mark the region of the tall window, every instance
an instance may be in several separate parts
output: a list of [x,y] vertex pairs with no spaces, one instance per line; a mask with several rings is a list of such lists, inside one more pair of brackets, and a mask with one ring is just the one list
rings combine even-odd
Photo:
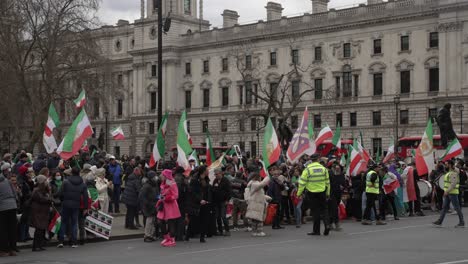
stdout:
[[295,101],[299,100],[300,90],[300,82],[296,80],[294,82],[293,80],[291,84],[292,96],[292,100]]
[[321,61],[322,59],[322,47],[315,47],[314,52],[314,60],[317,61]]
[[313,121],[314,128],[321,128],[322,124],[321,116],[320,114],[316,114],[315,116],[314,114],[314,123]]
[[229,58],[222,58],[222,71],[225,72],[229,70],[228,59]]
[[192,105],[192,100],[191,91],[185,91],[185,108],[187,109],[191,109]]
[[323,88],[322,83],[323,85],[322,79],[315,79],[314,82],[314,86],[315,90],[314,93],[315,97],[313,97],[317,100],[321,100],[323,97]]
[[250,147],[251,157],[256,157],[257,155],[257,142],[255,141],[251,141],[250,143]]
[[403,125],[408,125],[409,123],[409,111],[407,110],[400,110],[400,124]]
[[277,64],[277,53],[275,52],[270,52],[270,65],[272,66],[276,66]]
[[373,138],[372,141],[372,150],[375,156],[376,155],[378,151],[382,151],[382,139],[380,138]]
[[223,119],[225,120],[221,120],[221,132],[227,132],[228,130],[228,125],[227,120]]
[[120,117],[123,115],[123,101],[122,99],[118,99],[117,102],[117,116]]
[[379,111],[374,111],[372,115],[373,119],[372,117],[372,122],[373,126],[380,126],[381,124],[381,112]]
[[341,78],[339,77],[335,77],[336,94],[336,98],[340,98],[341,94]]
[[187,75],[191,75],[191,63],[189,62],[188,61],[185,65],[185,74]]
[[202,132],[205,133],[208,131],[208,120],[204,120],[203,122],[202,120]]
[[359,94],[359,75],[355,75],[353,76],[354,78],[354,95],[356,98]]
[[337,113],[336,116],[336,126],[340,125],[341,127],[343,124],[343,114],[341,113]]
[[191,15],[191,0],[184,0],[184,13],[187,15]]
[[295,116],[291,116],[291,128],[293,129],[297,129],[298,127],[298,117],[296,114]]
[[156,105],[157,99],[156,92],[151,92],[150,95],[150,110],[153,111],[156,109]]
[[410,93],[410,71],[401,71],[400,74],[400,93],[402,94],[406,94]]
[[432,68],[430,69],[429,70],[429,91],[431,92],[435,92],[439,91],[439,68]]
[[433,123],[435,119],[436,119],[438,110],[436,109],[438,108],[429,108],[428,111],[428,118],[430,118]]
[[356,127],[357,125],[357,113],[355,112],[351,113],[350,114],[350,127]]
[[222,106],[228,106],[229,104],[229,88],[227,87],[223,87],[222,90]]
[[380,39],[375,39],[374,42],[374,54],[381,54],[382,52],[382,40]]
[[209,60],[204,60],[203,63],[203,73],[208,73],[210,72],[209,65]]
[[154,122],[150,122],[149,125],[149,134],[155,134],[155,124]]
[[382,73],[377,73],[373,74],[373,91],[374,96],[381,96],[383,93],[383,77]]
[[245,89],[246,93],[245,104],[249,105],[252,104],[252,83],[251,81],[247,81],[246,83],[245,81]]
[[157,65],[152,65],[151,68],[151,76],[153,77],[157,77]]
[[343,72],[343,97],[351,97],[352,95],[352,76],[351,72]]
[[244,87],[243,86],[239,86],[239,104],[242,105],[243,103],[243,99],[244,89],[243,91]]
[[400,47],[401,51],[408,51],[409,49],[409,36],[401,36],[400,41]]
[[247,55],[245,58],[245,61],[246,69],[251,69],[252,67],[252,57],[251,55]]
[[251,130],[252,131],[256,131],[257,127],[257,122],[256,118],[251,118],[250,122]]
[[438,32],[431,32],[429,36],[429,47],[432,48],[436,48],[440,45],[439,44]]
[[203,92],[203,108],[208,108],[210,105],[210,90],[208,89],[204,89]]
[[292,63],[295,64],[299,64],[299,50],[295,49],[293,49],[291,54],[292,56]]
[[347,43],[343,44],[343,57],[346,58],[350,58],[351,56],[351,45],[350,43]]

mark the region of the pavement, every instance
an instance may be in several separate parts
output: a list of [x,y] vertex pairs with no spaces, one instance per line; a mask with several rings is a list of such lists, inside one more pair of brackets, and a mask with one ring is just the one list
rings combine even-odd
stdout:
[[342,224],[343,232],[333,232],[328,236],[311,237],[305,234],[313,229],[311,224],[304,225],[298,229],[293,226],[288,226],[283,230],[273,230],[269,227],[264,227],[268,237],[251,237],[249,233],[243,232],[233,232],[231,237],[222,237],[210,238],[206,244],[201,244],[195,239],[189,242],[179,242],[175,248],[163,248],[157,243],[144,243],[142,238],[87,244],[76,249],[68,248],[58,249],[52,246],[43,252],[32,252],[28,250],[21,250],[19,257],[0,258],[0,263],[11,264],[20,264],[24,263],[39,264],[53,263],[58,264],[66,264],[97,263],[101,264],[140,263],[169,263],[173,264],[184,263],[202,264],[209,263],[237,264],[266,263],[270,264],[281,263],[309,263],[384,264],[388,263],[421,264],[445,264],[468,263],[468,252],[466,248],[468,229],[454,229],[454,225],[459,221],[455,215],[448,215],[442,228],[432,227],[430,223],[438,217],[431,215],[424,217],[403,218],[399,221],[389,221],[387,226],[365,226],[352,221],[346,221]]

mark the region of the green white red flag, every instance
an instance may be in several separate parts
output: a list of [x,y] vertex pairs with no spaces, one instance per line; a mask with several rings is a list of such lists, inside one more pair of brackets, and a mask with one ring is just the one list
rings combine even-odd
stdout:
[[185,110],[182,114],[179,124],[178,128],[177,139],[177,144],[178,156],[177,161],[178,165],[184,168],[184,175],[188,176],[192,170],[188,161],[187,156],[191,154],[192,154],[193,150],[191,146],[190,139],[190,135],[188,134],[187,127],[187,122],[186,113]]
[[316,150],[317,147],[316,142],[314,138],[314,132],[312,122],[308,121],[308,125],[309,143],[309,147],[307,151],[304,153],[307,155],[311,155],[315,154]]
[[75,107],[78,109],[82,108],[85,105],[86,101],[86,93],[84,89],[83,88],[79,95],[77,99],[74,100]]
[[281,150],[278,139],[277,135],[273,126],[270,118],[269,117],[265,129],[263,146],[263,150],[262,152],[263,156],[263,160],[267,169],[269,167],[280,159]]
[[400,184],[396,175],[395,176],[392,172],[388,172],[383,178],[383,189],[386,195],[393,192],[398,188],[400,187]]
[[125,138],[125,136],[123,130],[121,126],[120,126],[116,128],[111,131],[111,134],[114,140],[124,140]]
[[349,163],[348,168],[347,175],[353,176],[357,176],[360,172],[362,169],[363,163],[365,162],[362,157],[358,150],[354,147],[353,146],[349,146],[349,150],[348,152],[350,156],[349,157]]
[[392,145],[388,147],[390,148],[388,148],[387,153],[382,162],[382,163],[386,164],[390,162],[391,160],[395,158],[395,147],[393,143]]
[[163,158],[165,154],[165,137],[167,129],[167,123],[168,113],[166,112],[163,118],[159,127],[158,133],[155,144],[154,144],[152,152],[150,159],[149,166],[150,168],[155,166],[157,162]]
[[53,130],[57,127],[58,127],[60,123],[58,114],[53,104],[51,103],[49,107],[48,116],[47,122],[45,128],[43,135],[43,143],[46,150],[49,154],[53,152],[57,149],[57,144],[55,138],[53,134]]
[[61,226],[61,217],[59,213],[57,211],[49,224],[48,229],[49,231],[55,234],[58,234],[60,230]]
[[339,123],[338,122],[337,127],[332,139],[332,144],[337,147],[338,150],[341,150],[341,128]]
[[57,150],[57,153],[59,153],[62,159],[67,160],[74,156],[81,148],[87,139],[91,137],[93,133],[92,127],[88,117],[84,109],[82,109],[80,113],[74,121],[68,130],[63,140]]
[[463,153],[463,149],[462,146],[457,138],[453,139],[447,148],[445,153],[441,159],[443,161],[447,161],[460,155]]
[[208,167],[211,166],[214,161],[215,157],[214,153],[211,139],[209,131],[207,129],[206,138],[206,164]]
[[418,147],[416,151],[416,155],[415,160],[417,171],[420,176],[431,173],[435,168],[434,155],[433,132],[432,122],[433,121],[429,120],[424,134]]
[[319,133],[315,141],[316,146],[319,146],[326,140],[333,138],[333,133],[331,129],[327,124]]

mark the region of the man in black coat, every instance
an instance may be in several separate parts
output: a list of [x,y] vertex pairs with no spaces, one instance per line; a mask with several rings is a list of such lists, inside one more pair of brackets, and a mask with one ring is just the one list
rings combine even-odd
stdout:
[[135,168],[132,174],[128,176],[125,189],[122,196],[122,202],[126,205],[127,209],[126,217],[125,222],[125,228],[133,230],[138,229],[134,223],[134,219],[138,212],[138,200],[139,194],[141,187],[141,181],[140,176],[141,178],[142,173],[140,168]]
[[228,220],[226,216],[227,205],[232,193],[232,189],[230,181],[226,178],[225,178],[221,169],[215,169],[214,173],[216,178],[213,183],[212,191],[213,197],[213,202],[215,207],[218,232],[219,235],[223,235],[223,224],[225,231],[224,236],[230,236],[229,225]]
[[145,233],[144,242],[151,242],[155,241],[155,226],[156,210],[155,206],[158,200],[158,196],[160,192],[159,187],[158,177],[154,171],[149,171],[147,175],[146,180],[143,185],[139,194],[138,198],[143,215],[146,219],[145,226]]
[[[75,248],[77,244],[78,215],[80,211],[80,204],[82,201],[84,210],[82,214],[87,215],[88,201],[88,195],[87,188],[83,180],[79,175],[81,170],[77,167],[73,167],[71,171],[72,175],[66,178],[62,184],[61,188],[59,192],[59,196],[62,201],[62,210],[61,214],[62,220],[61,232],[59,232],[59,248],[63,247],[64,237],[65,231],[67,234],[71,234],[71,246]],[[70,222],[72,224],[69,226]]]
[[178,198],[177,200],[181,217],[177,219],[176,232],[176,241],[183,241],[185,234],[185,220],[187,212],[188,198],[188,179],[183,175],[184,169],[181,167],[177,167],[175,173],[175,178],[174,178],[178,188]]

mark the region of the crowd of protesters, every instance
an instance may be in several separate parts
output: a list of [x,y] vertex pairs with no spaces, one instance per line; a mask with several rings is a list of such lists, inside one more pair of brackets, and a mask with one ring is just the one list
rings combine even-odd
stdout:
[[[65,162],[55,153],[48,155],[40,155],[34,158],[24,150],[14,155],[5,154],[0,164],[0,256],[16,256],[18,249],[16,243],[33,240],[33,251],[43,251],[45,245],[55,234],[47,229],[56,211],[62,216],[62,225],[57,235],[60,248],[67,244],[72,247],[83,244],[87,235],[84,226],[84,221],[89,210],[99,210],[111,214],[119,214],[123,204],[126,208],[125,228],[130,229],[144,228],[144,243],[162,240],[161,245],[168,247],[175,246],[177,241],[188,241],[195,237],[202,243],[212,236],[230,236],[232,231],[238,231],[243,228],[254,236],[262,237],[266,235],[263,224],[271,222],[273,230],[282,229],[288,224],[300,228],[306,221],[309,207],[305,206],[304,195],[297,195],[302,176],[311,161],[305,155],[296,165],[281,161],[267,169],[270,176],[263,176],[261,162],[257,159],[234,156],[227,157],[224,167],[211,170],[204,165],[196,165],[194,160],[190,161],[193,169],[188,176],[175,162],[163,162],[156,171],[147,167],[147,161],[139,157],[124,156],[120,158],[101,152],[92,156],[86,151]],[[415,167],[413,162],[394,161],[390,164],[373,164],[367,171],[355,176],[346,175],[346,169],[341,166],[338,157],[320,158],[320,164],[328,169],[329,187],[326,203],[328,229],[341,232],[340,220],[347,218],[369,225],[373,223],[384,225],[388,213],[397,221],[400,217],[423,216],[423,209],[441,210],[441,217],[434,224],[441,224],[451,202],[460,216],[459,226],[464,226],[460,206],[468,200],[464,196],[467,178],[465,173],[466,167],[462,160],[439,163],[431,175],[418,175],[415,169],[412,179],[404,178],[407,167]],[[444,193],[443,186],[435,187],[431,195],[421,197],[417,182],[424,179],[436,186],[439,178],[448,175],[459,182],[452,186],[449,193]],[[399,188],[388,194],[382,191],[383,178],[391,174],[393,178],[398,173]],[[406,202],[398,193],[408,185],[411,180],[416,193],[416,198]],[[376,194],[367,192],[369,181],[380,183],[373,187],[382,190]],[[369,172],[375,172],[374,180],[369,178]],[[227,217],[232,215],[232,226]],[[31,237],[31,226],[35,230]],[[454,193],[453,188],[460,188]]]

